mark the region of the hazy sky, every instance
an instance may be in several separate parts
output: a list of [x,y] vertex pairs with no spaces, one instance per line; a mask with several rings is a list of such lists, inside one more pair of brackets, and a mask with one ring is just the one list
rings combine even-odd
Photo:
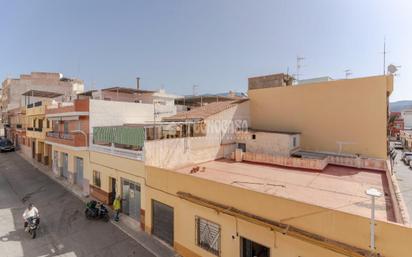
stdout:
[[226,92],[230,90],[247,91],[247,77],[289,71],[295,73],[296,55],[305,56],[302,79],[328,75],[335,79],[344,78],[344,69],[351,69],[354,77],[383,74],[383,40],[386,35],[388,53],[386,62],[402,66],[396,79],[392,100],[412,99],[412,1],[408,0],[348,0],[274,1],[256,0],[244,1],[214,0],[114,1],[54,0],[20,1],[0,0],[0,79],[34,71],[50,71],[63,72],[66,76],[79,77],[85,81],[87,89],[117,85],[124,86],[135,86],[135,76],[140,76],[142,88],[153,89],[163,87],[168,91],[180,94],[191,94],[193,84],[199,85],[198,93]]

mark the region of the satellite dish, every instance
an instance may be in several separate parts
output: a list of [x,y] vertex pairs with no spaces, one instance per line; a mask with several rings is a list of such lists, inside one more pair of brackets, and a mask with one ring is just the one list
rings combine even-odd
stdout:
[[390,64],[387,69],[390,74],[394,74],[395,73],[399,70],[398,69],[395,65],[391,64]]

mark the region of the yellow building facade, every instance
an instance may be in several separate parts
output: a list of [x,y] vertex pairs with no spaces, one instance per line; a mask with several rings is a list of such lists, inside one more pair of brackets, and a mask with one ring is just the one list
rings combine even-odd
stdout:
[[49,165],[50,163],[51,149],[52,148],[45,143],[46,132],[51,131],[51,123],[46,119],[45,115],[46,105],[48,104],[48,101],[38,102],[35,104],[28,105],[26,108],[26,117],[27,121],[26,136],[29,140],[29,144],[28,144],[31,149],[31,157],[44,164]]
[[[174,248],[183,256],[241,256],[242,238],[249,239],[270,249],[270,256],[294,257],[298,256],[319,257],[350,256],[370,256],[365,254],[371,254],[369,237],[370,220],[366,217],[351,214],[294,201],[215,182],[189,175],[152,167],[146,167],[147,182],[146,203],[146,232],[153,232],[152,223],[153,212],[151,207],[153,200],[161,202],[173,208],[174,214]],[[412,229],[403,225],[382,221],[378,221],[376,225],[376,252],[383,256],[409,256],[408,245],[412,244]],[[219,225],[221,230],[219,255],[213,254],[199,246],[196,241],[196,230],[195,223],[196,217],[201,217]],[[279,228],[276,223],[286,224],[290,227]],[[254,217],[247,216],[252,213]],[[301,231],[296,232],[296,228]],[[221,207],[230,207],[225,209]]]
[[372,158],[387,159],[387,143],[388,97],[393,89],[393,76],[376,76],[371,77],[332,81],[292,86],[262,88],[249,90],[248,95],[250,99],[250,107],[252,127],[256,129],[301,132],[301,146],[303,150],[327,152],[346,154],[357,154]]

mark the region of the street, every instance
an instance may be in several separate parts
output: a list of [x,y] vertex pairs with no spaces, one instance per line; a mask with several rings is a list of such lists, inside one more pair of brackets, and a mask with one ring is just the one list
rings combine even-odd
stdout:
[[[0,153],[0,256],[7,257],[27,256],[34,257],[58,256],[77,257],[83,256],[108,257],[138,256],[143,257],[154,256],[134,240],[116,228],[113,224],[95,220],[89,221],[84,218],[84,203],[64,188],[36,169],[15,153]],[[33,239],[24,231],[22,215],[29,202],[33,203],[40,211],[41,222],[37,238]]]
[[397,150],[396,149],[397,155],[395,159],[394,169],[395,175],[397,179],[400,191],[408,211],[410,219],[409,221],[410,223],[412,222],[411,218],[412,212],[412,169],[408,166],[401,160],[402,152],[403,151]]

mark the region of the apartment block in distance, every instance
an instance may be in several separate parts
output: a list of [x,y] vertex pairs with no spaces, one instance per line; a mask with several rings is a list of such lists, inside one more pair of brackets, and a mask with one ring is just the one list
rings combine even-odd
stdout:
[[[84,85],[82,80],[64,77],[61,73],[41,72],[33,72],[29,75],[23,74],[18,78],[9,78],[3,81],[2,86],[1,108],[2,114],[3,122],[7,120],[7,111],[10,110],[23,107],[29,104],[28,97],[23,95],[25,93],[31,90],[36,91],[43,91],[61,94],[61,101],[68,101],[76,98],[76,95],[84,90]],[[31,96],[31,103],[45,100],[40,97]]]

